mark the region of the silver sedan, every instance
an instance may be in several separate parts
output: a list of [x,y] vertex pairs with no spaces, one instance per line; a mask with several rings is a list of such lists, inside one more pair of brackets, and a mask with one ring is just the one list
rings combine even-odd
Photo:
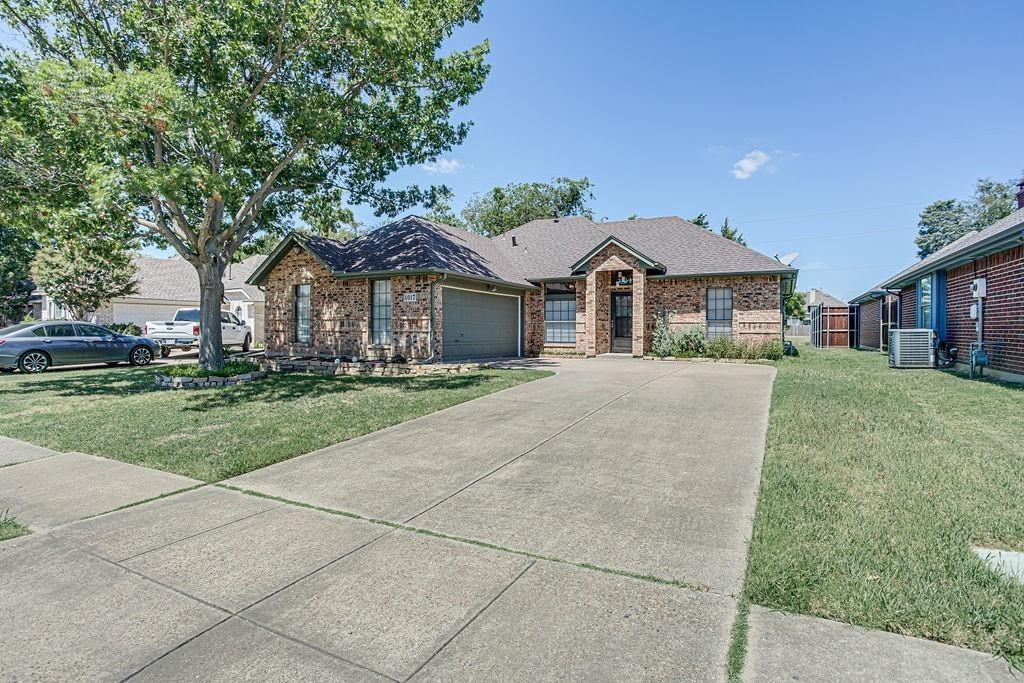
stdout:
[[136,366],[148,365],[161,351],[158,343],[150,339],[116,333],[101,326],[77,321],[50,321],[41,323],[21,323],[0,330],[0,371],[10,372],[17,368],[28,373],[39,373],[53,366],[101,363],[114,364],[126,362]]

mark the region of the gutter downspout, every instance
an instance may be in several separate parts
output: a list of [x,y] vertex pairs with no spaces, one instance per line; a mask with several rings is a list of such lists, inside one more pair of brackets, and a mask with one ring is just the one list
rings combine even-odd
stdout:
[[420,361],[420,364],[427,364],[435,362],[437,356],[434,341],[434,332],[436,321],[435,296],[436,289],[443,281],[447,280],[447,273],[442,273],[438,279],[431,283],[430,292],[430,326],[428,332],[428,342],[430,350],[430,356]]

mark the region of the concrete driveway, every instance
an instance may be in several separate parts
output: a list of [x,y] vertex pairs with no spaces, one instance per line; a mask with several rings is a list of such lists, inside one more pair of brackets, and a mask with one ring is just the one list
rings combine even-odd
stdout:
[[0,611],[14,621],[0,659],[0,678],[302,679],[511,679],[542,678],[722,680],[751,526],[774,369],[755,365],[669,363],[602,358],[552,363],[559,374],[464,404],[224,482],[239,491],[207,486],[0,544],[0,573],[6,577]]

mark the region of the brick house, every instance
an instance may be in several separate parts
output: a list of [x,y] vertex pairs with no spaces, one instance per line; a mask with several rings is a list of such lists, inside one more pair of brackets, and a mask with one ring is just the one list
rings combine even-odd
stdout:
[[711,337],[725,335],[749,343],[782,338],[783,297],[792,291],[798,271],[775,260],[676,217],[598,223],[579,217],[537,220],[491,239],[411,215],[347,242],[293,233],[287,236],[247,281],[265,290],[266,351],[271,354],[376,357],[399,354],[416,360],[445,360],[549,353],[586,356],[615,352],[639,356],[650,350],[656,315],[665,313],[673,326],[701,325]]
[[[878,338],[886,316],[893,327],[934,329],[941,343],[959,348],[959,361],[967,359],[970,345],[981,337],[995,375],[1012,379],[1024,379],[1024,181],[1017,195],[1018,210],[987,228],[969,233],[881,283],[875,288],[851,300],[859,309],[860,347],[876,349],[884,347],[884,337]],[[986,295],[972,318],[972,306],[979,301],[972,294],[972,283],[983,278],[986,284]]]

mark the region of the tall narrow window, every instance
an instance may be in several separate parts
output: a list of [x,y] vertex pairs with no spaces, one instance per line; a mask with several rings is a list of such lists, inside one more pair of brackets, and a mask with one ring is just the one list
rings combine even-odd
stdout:
[[545,287],[544,303],[545,309],[545,343],[576,343],[576,294],[569,284],[553,283]]
[[391,282],[388,278],[383,280],[373,280],[372,285],[372,318],[371,322],[372,340],[373,345],[387,345],[391,343],[392,325]]
[[707,288],[707,335],[709,339],[732,336],[733,306],[733,292],[731,288],[725,287]]
[[311,338],[310,327],[311,304],[310,303],[311,285],[307,284],[295,285],[295,340],[299,343],[309,343]]
[[918,318],[916,323],[918,328],[933,328],[931,312],[932,310],[932,279],[930,275],[920,279],[918,291]]

